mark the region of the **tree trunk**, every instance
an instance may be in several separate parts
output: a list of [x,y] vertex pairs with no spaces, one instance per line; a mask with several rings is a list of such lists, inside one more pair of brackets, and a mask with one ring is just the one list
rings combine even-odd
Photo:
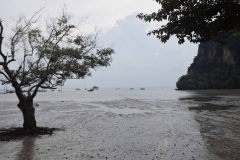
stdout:
[[18,106],[22,112],[23,116],[23,120],[24,120],[23,126],[24,130],[32,130],[36,128],[35,112],[35,108],[33,106],[33,101],[31,100],[27,100],[29,101],[20,101],[20,104],[19,102]]

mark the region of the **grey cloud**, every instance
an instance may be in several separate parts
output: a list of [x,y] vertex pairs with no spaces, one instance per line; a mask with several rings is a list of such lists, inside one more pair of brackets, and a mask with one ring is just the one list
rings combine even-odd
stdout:
[[87,82],[87,86],[99,85],[101,87],[175,87],[175,83],[181,75],[186,74],[187,68],[192,62],[193,57],[197,54],[197,45],[187,43],[183,45],[178,45],[176,38],[171,38],[170,41],[165,44],[162,43],[154,37],[146,35],[146,28],[148,27],[148,23],[143,22],[136,18],[136,14],[133,14],[122,20],[117,21],[117,25],[102,35],[101,38],[102,44],[108,45],[112,45],[117,54],[113,56],[113,61],[110,67],[101,69],[93,72],[93,76],[84,80],[80,80],[75,82],[67,83],[65,87],[72,87],[72,84],[80,83],[83,87],[83,81]]

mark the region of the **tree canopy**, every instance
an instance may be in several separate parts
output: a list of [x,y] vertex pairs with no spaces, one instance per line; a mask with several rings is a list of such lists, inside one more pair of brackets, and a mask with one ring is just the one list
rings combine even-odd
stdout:
[[[71,17],[64,8],[59,17],[55,18],[49,18],[44,26],[41,27],[37,17],[36,19],[37,11],[29,20],[24,17],[20,17],[17,21],[15,26],[13,29],[13,35],[10,37],[10,41],[6,41],[7,45],[9,48],[9,52],[3,52],[3,21],[0,19],[0,75],[2,75],[0,81],[4,84],[12,84],[20,101],[28,99],[32,99],[36,96],[37,92],[40,88],[47,89],[56,89],[57,86],[62,85],[68,79],[75,79],[83,78],[91,75],[91,69],[95,69],[102,66],[109,66],[112,59],[111,56],[115,51],[111,48],[103,48],[98,45],[98,32],[87,35],[79,34],[81,24],[75,24],[71,22]],[[28,88],[28,94],[27,96],[22,93],[24,88]]]
[[160,22],[166,20],[167,24],[163,25],[159,28],[151,31],[147,34],[149,35],[153,34],[154,35],[163,42],[167,42],[172,35],[176,35],[179,44],[184,43],[186,39],[193,43],[204,42],[211,40],[213,40],[221,42],[221,40],[229,31],[233,30],[237,31],[235,35],[240,37],[239,31],[240,29],[240,0],[154,0],[160,4],[160,8],[158,12],[154,12],[150,14],[145,14],[141,13],[137,15],[137,17],[147,22],[155,21]]
[[[98,45],[98,32],[87,35],[79,34],[81,24],[74,24],[71,20],[71,16],[67,13],[64,7],[59,16],[55,18],[50,18],[46,20],[46,24],[42,26],[42,24],[36,16],[41,10],[37,12],[29,19],[22,16],[17,21],[12,30],[13,34],[8,41],[5,42],[8,48],[8,53],[3,46],[3,31],[4,29],[2,20],[0,18],[0,81],[4,84],[10,84],[12,85],[19,100],[18,108],[22,111],[24,121],[23,126],[25,130],[33,130],[37,128],[35,116],[35,109],[33,106],[33,100],[40,88],[45,89],[56,89],[57,86],[62,86],[67,79],[77,79],[86,77],[91,75],[91,69],[96,69],[102,66],[109,66],[114,52],[113,48],[103,48]],[[27,95],[23,93],[27,88]]]

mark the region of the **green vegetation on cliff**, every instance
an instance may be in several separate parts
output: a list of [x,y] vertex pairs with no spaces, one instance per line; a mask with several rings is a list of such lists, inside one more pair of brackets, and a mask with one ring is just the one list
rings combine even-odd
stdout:
[[181,90],[196,89],[233,89],[240,88],[240,40],[233,36],[231,36],[226,39],[227,44],[223,45],[216,42],[212,42],[202,43],[199,45],[198,54],[194,59],[192,64],[188,69],[188,74],[183,76],[179,78],[178,82],[176,84],[177,88]]
[[231,65],[229,65],[224,62],[221,59],[215,58],[211,60],[205,60],[201,61],[201,63],[197,65],[196,70],[194,73],[185,75],[179,78],[178,82],[176,84],[178,89],[184,90],[191,89],[229,89],[240,88],[240,66],[234,67]]

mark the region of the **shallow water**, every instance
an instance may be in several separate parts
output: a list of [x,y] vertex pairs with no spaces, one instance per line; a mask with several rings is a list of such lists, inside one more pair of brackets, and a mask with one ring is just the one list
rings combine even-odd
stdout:
[[[0,151],[1,159],[33,160],[34,159],[144,159],[207,159],[238,159],[240,146],[240,119],[239,114],[240,94],[238,90],[228,90],[188,91],[176,91],[172,89],[147,88],[143,90],[136,89],[132,90],[126,89],[117,90],[113,89],[102,89],[92,92],[88,92],[84,90],[78,91],[71,89],[66,89],[61,92],[53,91],[44,92],[38,94],[35,100],[39,105],[36,109],[36,118],[39,126],[48,127],[59,127],[65,130],[57,132],[52,136],[44,136],[40,138],[25,137],[24,139],[10,142],[0,142]],[[18,102],[14,94],[0,94],[0,128],[18,127],[22,125],[22,116],[16,105]]]

